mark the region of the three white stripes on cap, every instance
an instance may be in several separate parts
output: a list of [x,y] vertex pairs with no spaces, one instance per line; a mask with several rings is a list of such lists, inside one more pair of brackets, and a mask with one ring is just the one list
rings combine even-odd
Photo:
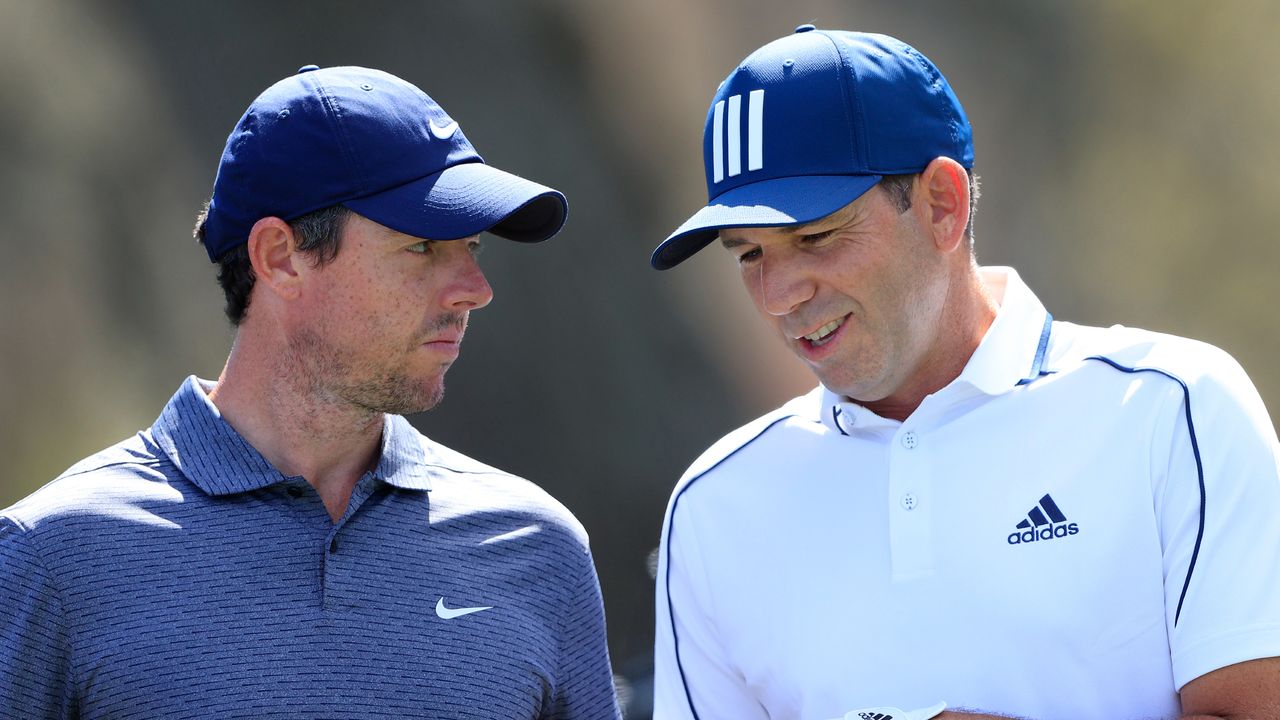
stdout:
[[[741,94],[730,96],[727,101],[727,154],[725,149],[726,101],[722,99],[715,104],[713,114],[713,182],[721,182],[725,176],[725,154],[728,156],[728,176],[732,177],[741,174]],[[758,89],[748,93],[747,162],[747,171],[757,170],[763,167],[762,129],[764,89]]]

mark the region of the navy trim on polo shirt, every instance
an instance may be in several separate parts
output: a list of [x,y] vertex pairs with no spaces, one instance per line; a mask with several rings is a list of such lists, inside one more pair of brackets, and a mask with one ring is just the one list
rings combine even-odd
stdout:
[[1047,351],[1051,337],[1053,320],[1052,315],[1046,311],[1043,328],[1031,369],[1027,376],[1020,380],[1017,385],[1021,386],[1030,383],[1051,372],[1045,369]]
[[1155,373],[1171,379],[1179,385],[1184,395],[1184,412],[1196,465],[1200,496],[1199,521],[1197,534],[1175,614],[1174,627],[1178,622],[1200,551],[1205,530],[1207,497],[1202,460],[1192,415],[1190,390],[1186,382],[1177,376],[1163,369],[1151,367],[1130,367],[1104,356],[1092,356],[1085,359],[1099,361],[1119,371],[1131,374],[1147,372]]
[[[666,573],[668,610],[672,620],[671,625],[676,661],[690,710],[696,720],[700,718],[694,706],[680,657],[678,633],[676,629],[675,613],[670,594],[670,536],[675,522],[671,522],[668,527],[666,537],[663,544],[667,552]],[[786,414],[775,419],[758,432],[731,451],[710,467],[692,478],[678,491],[673,499],[670,514],[673,519],[682,494],[700,479],[717,468],[726,461],[767,433],[781,422],[799,416],[794,414]]]

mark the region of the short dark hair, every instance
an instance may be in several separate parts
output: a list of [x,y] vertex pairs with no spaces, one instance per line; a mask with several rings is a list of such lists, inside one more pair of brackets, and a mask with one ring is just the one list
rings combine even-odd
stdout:
[[[341,205],[335,205],[300,216],[288,223],[299,238],[298,249],[310,256],[317,266],[333,261],[340,249],[341,233],[352,211]],[[242,243],[222,254],[216,261],[219,267],[217,280],[225,295],[224,311],[233,326],[239,326],[248,312],[250,297],[256,277],[248,256],[247,243]],[[203,244],[209,204],[207,201],[195,220],[194,237]]]
[[[888,194],[899,213],[904,213],[912,207],[911,194],[913,183],[920,173],[912,174],[890,175],[884,175],[878,185]],[[965,238],[972,240],[975,215],[980,194],[980,184],[978,176],[971,170],[969,170],[970,213],[967,225],[965,229]]]

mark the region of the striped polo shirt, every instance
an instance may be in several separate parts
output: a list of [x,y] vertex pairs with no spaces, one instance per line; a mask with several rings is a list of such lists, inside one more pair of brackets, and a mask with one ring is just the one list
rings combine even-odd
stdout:
[[305,478],[283,476],[223,420],[204,392],[209,384],[192,377],[180,388],[151,428],[72,467],[57,480],[0,514],[0,716],[31,718],[537,718],[617,718],[601,599],[585,531],[567,510],[535,485],[467,458],[424,438],[402,416],[386,416],[379,464],[358,481],[344,516],[335,524]]

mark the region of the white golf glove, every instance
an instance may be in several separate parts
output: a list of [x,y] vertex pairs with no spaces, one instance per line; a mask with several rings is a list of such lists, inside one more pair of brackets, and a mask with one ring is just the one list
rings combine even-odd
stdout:
[[833,720],[930,720],[943,712],[946,708],[946,702],[941,702],[926,708],[909,711],[905,711],[895,707],[877,707],[850,711],[840,718]]

